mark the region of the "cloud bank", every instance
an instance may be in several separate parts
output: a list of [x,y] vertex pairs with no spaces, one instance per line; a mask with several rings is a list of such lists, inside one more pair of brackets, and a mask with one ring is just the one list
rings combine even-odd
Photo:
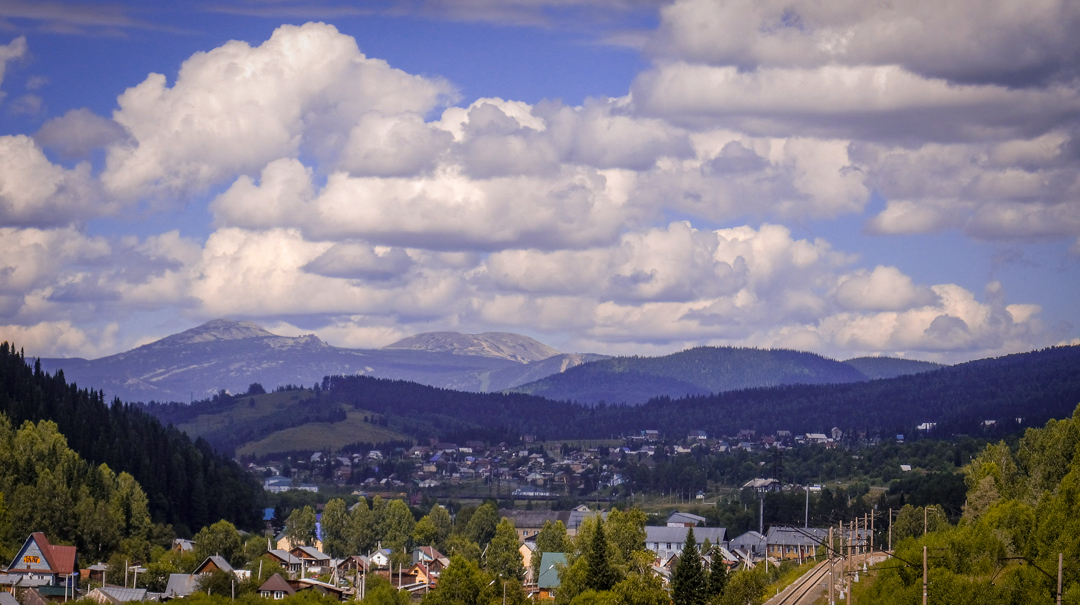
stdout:
[[[884,208],[865,219],[865,231],[885,238],[952,230],[973,239],[1019,243],[1080,239],[1080,155],[1074,139],[1080,100],[1071,67],[1077,58],[1071,5],[1051,3],[1017,16],[1006,4],[943,16],[931,4],[911,3],[900,8],[685,0],[666,7],[646,49],[654,61],[620,98],[592,98],[577,106],[487,98],[461,102],[451,82],[408,73],[362,53],[354,39],[323,23],[279,27],[262,45],[233,41],[187,58],[173,81],[154,73],[120,94],[111,117],[78,108],[45,123],[34,136],[0,136],[0,338],[16,340],[34,354],[96,356],[146,339],[148,334],[121,334],[125,317],[173,313],[196,321],[223,316],[251,318],[287,331],[301,324],[339,345],[381,346],[409,333],[434,329],[523,331],[571,351],[662,352],[704,343],[801,348],[832,355],[895,354],[951,361],[1026,349],[1067,339],[1068,328],[1042,322],[1040,309],[991,281],[978,293],[951,283],[919,283],[894,265],[865,266],[857,255],[821,238],[799,238],[788,225],[864,214],[876,193]],[[171,231],[144,237],[90,236],[85,223],[132,211],[162,212],[208,199],[213,231],[201,241]],[[957,25],[952,37],[913,26],[933,20],[936,28]],[[1040,44],[1017,54],[1018,43],[1041,31]],[[97,150],[105,153],[98,169],[85,158]],[[53,163],[47,151],[78,163]]]

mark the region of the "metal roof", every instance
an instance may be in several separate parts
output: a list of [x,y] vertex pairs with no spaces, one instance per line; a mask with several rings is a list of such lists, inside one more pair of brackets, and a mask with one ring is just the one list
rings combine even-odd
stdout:
[[226,572],[234,572],[233,568],[225,558],[218,555],[212,555],[208,557],[196,568],[194,573],[198,573],[211,562],[219,569]]
[[564,553],[543,553],[541,558],[540,571],[537,581],[538,588],[547,588],[545,589],[557,588],[561,585],[558,575],[558,571],[555,566],[557,564],[565,565],[567,561]]
[[112,603],[118,603],[136,601],[143,601],[146,597],[147,590],[139,588],[129,588],[109,586],[95,589],[106,596]]
[[164,594],[167,598],[176,598],[185,597],[193,593],[196,587],[197,577],[193,574],[170,574]]
[[707,522],[705,518],[701,516],[689,513],[680,512],[676,511],[669,516],[666,523],[702,523]]
[[[692,528],[686,527],[660,527],[646,526],[646,543],[684,543],[688,532]],[[717,528],[700,527],[693,528],[697,544],[702,544],[706,538],[714,545],[726,541],[726,528]]]
[[287,564],[295,564],[297,565],[301,564],[301,560],[287,551],[280,549],[272,549],[267,552]]
[[771,546],[775,545],[786,546],[808,546],[815,547],[824,541],[827,537],[827,530],[816,528],[769,527],[766,537],[767,543]]

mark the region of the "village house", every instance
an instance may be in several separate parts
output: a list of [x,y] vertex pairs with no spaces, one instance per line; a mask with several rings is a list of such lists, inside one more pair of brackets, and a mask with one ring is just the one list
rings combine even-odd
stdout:
[[[665,560],[678,553],[683,549],[690,526],[658,527],[646,526],[646,548],[654,552],[661,560]],[[699,547],[707,538],[712,545],[726,545],[726,528],[715,528],[701,527],[694,528],[695,540]]]
[[295,594],[294,589],[280,575],[275,573],[265,582],[258,589],[260,596],[267,599],[280,600],[287,596],[291,596]]
[[283,549],[272,549],[266,553],[275,560],[291,574],[301,572],[302,560]]
[[96,588],[87,594],[86,598],[102,605],[119,605],[120,603],[139,602],[147,600],[148,589],[140,588],[131,588],[111,586],[105,586]]
[[412,549],[411,557],[412,563],[421,565],[428,569],[432,574],[439,574],[449,566],[450,562],[448,558],[433,547],[429,546],[423,546]]
[[779,560],[797,560],[801,562],[816,555],[817,549],[827,538],[828,530],[816,528],[770,527],[766,535],[767,551],[769,557]]
[[782,485],[778,480],[770,478],[757,478],[746,482],[742,487],[744,489],[752,489],[759,493],[776,492],[780,492],[782,489]]
[[390,551],[384,548],[378,550],[370,556],[369,560],[371,565],[376,568],[388,568],[390,564]]
[[368,570],[370,564],[367,558],[361,555],[353,555],[340,559],[331,559],[329,567],[338,577],[352,577],[357,574],[364,573]]
[[309,546],[297,546],[290,550],[289,554],[301,560],[301,567],[308,569],[317,574],[323,573],[330,565],[331,558],[322,552],[317,548]]
[[746,554],[749,558],[754,559],[762,558],[766,555],[767,541],[766,537],[758,532],[751,530],[730,541],[728,549],[737,554],[742,553]]
[[[298,545],[293,545],[283,530],[272,540],[274,549],[284,550],[291,553]],[[316,550],[321,550],[322,546],[321,540],[316,539],[314,546]]]
[[294,591],[299,592],[307,590],[311,590],[320,594],[343,600],[346,595],[346,590],[340,587],[321,581],[309,578],[301,578],[291,582]]
[[670,515],[666,522],[666,527],[696,527],[705,523],[706,519],[703,517],[689,513],[684,513],[676,511]]
[[76,558],[76,547],[52,545],[42,532],[34,532],[26,540],[4,574],[0,574],[0,585],[10,586],[13,592],[16,585],[23,587],[31,587],[39,597],[67,600],[74,597],[77,589]]
[[194,574],[189,574],[178,573],[174,574],[170,574],[165,591],[162,596],[163,599],[168,599],[183,598],[192,594],[197,589],[198,577]]
[[215,571],[221,571],[231,573],[234,571],[231,565],[223,557],[216,555],[210,555],[203,562],[198,565],[192,573],[196,575],[213,573]]
[[526,541],[519,545],[518,551],[522,559],[522,563],[526,571],[524,581],[526,585],[533,584],[533,577],[532,579],[533,572],[532,567],[536,546],[535,541]]
[[537,598],[540,600],[554,600],[557,591],[560,585],[560,581],[557,566],[565,565],[567,561],[564,553],[542,553],[541,562],[539,573],[537,580]]
[[178,552],[190,552],[194,550],[195,543],[191,540],[179,538],[173,539],[173,545],[172,550]]

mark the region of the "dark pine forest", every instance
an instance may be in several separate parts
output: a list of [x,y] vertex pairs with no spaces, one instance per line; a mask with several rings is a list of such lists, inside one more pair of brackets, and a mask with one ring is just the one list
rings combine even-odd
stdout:
[[[735,435],[739,430],[811,432],[826,431],[833,427],[879,435],[910,434],[923,422],[938,423],[930,435],[945,437],[961,434],[1014,433],[1021,428],[1042,425],[1050,418],[1067,418],[1080,401],[1080,346],[1070,346],[975,361],[920,374],[844,384],[777,386],[679,398],[655,398],[642,405],[600,405],[592,407],[517,393],[479,394],[445,390],[409,382],[358,376],[324,378],[319,405],[344,404],[386,415],[393,427],[418,437],[475,432],[510,435],[526,433],[545,439],[607,438],[635,434],[644,429],[655,429],[669,437],[685,436],[689,430],[705,430],[711,435]],[[990,427],[983,423],[989,419],[997,422]]]
[[253,527],[258,520],[256,510],[262,493],[259,485],[233,461],[215,452],[204,440],[192,442],[186,435],[138,408],[115,400],[106,404],[103,392],[79,388],[66,382],[62,370],[53,375],[42,371],[39,364],[28,365],[22,353],[6,342],[0,345],[0,413],[7,415],[15,428],[27,421],[49,420],[55,422],[72,450],[93,464],[106,464],[116,472],[129,472],[146,492],[150,512],[155,522],[172,524],[178,534],[184,535],[224,518],[244,527]]

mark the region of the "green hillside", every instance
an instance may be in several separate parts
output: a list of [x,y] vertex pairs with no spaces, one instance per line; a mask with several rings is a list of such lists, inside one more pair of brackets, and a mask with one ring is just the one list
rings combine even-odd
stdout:
[[[1080,567],[1076,562],[1080,540],[1080,416],[1080,407],[1061,420],[1050,420],[1044,427],[1029,429],[1015,446],[1002,442],[990,444],[964,468],[967,493],[961,521],[953,526],[938,505],[922,509],[907,505],[900,509],[890,527],[896,555],[865,574],[868,581],[857,588],[853,602],[870,605],[919,602],[928,588],[929,602],[961,605],[1077,603],[1080,599]],[[929,576],[929,586],[924,590],[924,572]]]
[[938,363],[915,360],[886,357],[861,357],[847,360],[842,362],[855,368],[871,379],[883,379],[915,374],[936,370],[947,366]]
[[322,399],[320,392],[309,389],[291,389],[256,395],[219,396],[216,401],[203,402],[195,406],[183,406],[169,418],[181,430],[193,437],[201,437],[219,449],[237,455],[253,453],[259,455],[285,451],[322,449],[326,447],[337,448],[355,442],[376,443],[409,439],[402,434],[363,420],[374,415],[363,410],[345,409],[339,404]]
[[855,367],[811,353],[780,349],[776,350],[722,347],[698,347],[662,357],[617,357],[587,363],[510,390],[560,400],[569,400],[587,404],[596,404],[601,402],[638,404],[659,396],[677,397],[792,384],[837,384],[866,380],[866,376]]
[[361,410],[349,410],[344,421],[334,423],[314,422],[277,431],[257,441],[247,443],[237,448],[236,453],[240,456],[252,455],[260,457],[275,453],[312,450],[327,450],[336,451],[347,445],[360,442],[373,444],[394,441],[410,441],[409,437],[364,420],[371,417],[372,413]]

